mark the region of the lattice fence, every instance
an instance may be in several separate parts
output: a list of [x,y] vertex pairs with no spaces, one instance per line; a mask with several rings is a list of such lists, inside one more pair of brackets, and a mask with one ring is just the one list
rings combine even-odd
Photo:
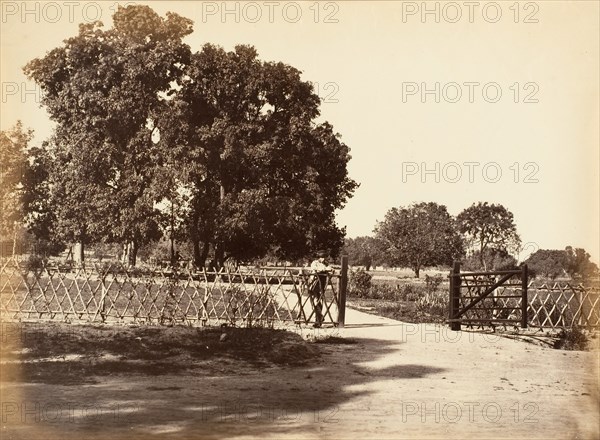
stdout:
[[[317,278],[308,271],[300,268],[262,268],[215,272],[165,269],[128,269],[121,265],[96,264],[74,269],[51,266],[29,268],[13,259],[2,261],[0,268],[0,312],[3,320],[85,322],[209,325],[227,324],[241,326],[276,326],[289,323],[307,324],[315,321],[315,297],[309,293]],[[337,325],[340,308],[339,282],[341,274],[330,274],[324,279],[322,301],[323,325]]]
[[528,319],[530,326],[544,328],[566,328],[576,326],[600,329],[600,289],[581,285],[574,285],[567,283],[539,284],[530,283],[528,294]]
[[[591,329],[600,329],[600,289],[565,283],[541,283],[533,281],[528,283],[527,300],[527,323],[529,328],[548,329],[570,328],[576,326]],[[470,327],[482,327],[491,325],[500,326],[505,326],[518,322],[522,319],[521,297],[522,291],[518,286],[508,286],[497,287],[494,293],[480,302],[477,306],[466,312],[463,321]],[[461,297],[461,303],[466,303],[472,296]]]

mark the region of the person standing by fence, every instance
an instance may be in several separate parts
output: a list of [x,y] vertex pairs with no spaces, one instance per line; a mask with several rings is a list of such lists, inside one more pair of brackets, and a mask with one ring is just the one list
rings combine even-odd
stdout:
[[322,250],[317,252],[317,258],[313,260],[310,267],[311,271],[311,275],[309,279],[309,293],[315,316],[315,322],[314,327],[320,327],[324,319],[323,314],[323,302],[325,299],[325,291],[327,286],[328,278],[332,271],[331,267],[327,265],[326,260],[328,253]]

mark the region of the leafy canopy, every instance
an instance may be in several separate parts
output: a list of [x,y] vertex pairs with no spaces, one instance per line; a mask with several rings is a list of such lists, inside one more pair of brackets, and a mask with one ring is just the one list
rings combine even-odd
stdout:
[[420,268],[437,265],[451,265],[454,259],[459,259],[463,254],[463,241],[456,227],[455,221],[450,215],[444,205],[439,205],[433,202],[422,202],[407,207],[393,208],[388,211],[383,221],[377,224],[375,231],[377,238],[383,242],[386,253],[391,263],[403,267],[410,267],[419,278]]
[[460,232],[465,235],[467,242],[474,251],[478,251],[482,267],[486,268],[485,255],[488,250],[502,251],[509,253],[513,250],[517,250],[520,244],[520,238],[517,232],[513,214],[500,204],[490,204],[487,202],[478,202],[462,211],[457,217],[458,227]]
[[98,241],[144,243],[159,237],[175,220],[156,205],[176,206],[178,235],[183,232],[193,244],[196,263],[202,265],[211,246],[218,260],[257,258],[271,251],[282,257],[297,258],[323,246],[335,252],[343,243],[344,230],[335,225],[334,212],[350,198],[357,184],[347,176],[349,150],[327,122],[316,124],[320,102],[311,83],[300,80],[301,72],[287,64],[261,61],[254,47],[240,46],[229,52],[209,43],[195,53],[181,40],[192,31],[192,21],[169,12],[164,19],[147,6],[130,6],[118,9],[113,18],[114,28],[104,31],[100,22],[80,25],[79,34],[41,58],[33,60],[24,68],[27,75],[39,84],[43,92],[43,103],[58,127],[48,145],[48,187],[56,225],[54,229],[63,239],[86,242]]

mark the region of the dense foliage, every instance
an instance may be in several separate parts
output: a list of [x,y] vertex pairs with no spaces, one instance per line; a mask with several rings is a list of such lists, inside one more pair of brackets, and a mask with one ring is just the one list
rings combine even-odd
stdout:
[[409,207],[393,208],[386,213],[385,219],[376,226],[376,236],[383,244],[385,253],[391,264],[406,267],[410,267],[418,279],[421,268],[436,265],[450,265],[453,261],[461,258],[464,252],[463,240],[457,229],[455,221],[448,213],[445,206],[431,202],[414,204]]
[[490,250],[509,253],[518,249],[520,242],[520,238],[517,232],[512,213],[503,206],[498,204],[490,204],[486,202],[479,202],[464,210],[457,216],[458,228],[467,240],[467,245],[474,251],[478,251],[481,266],[487,270],[487,265],[486,258]]
[[37,231],[70,243],[120,243],[126,246],[130,264],[135,264],[138,248],[163,236],[191,242],[195,264],[203,266],[210,250],[218,264],[228,259],[255,259],[270,252],[281,258],[298,258],[323,247],[335,255],[343,244],[344,231],[335,224],[334,211],[344,206],[357,184],[347,176],[349,150],[327,122],[317,124],[320,101],[311,83],[302,81],[298,70],[285,64],[261,61],[254,47],[238,46],[231,52],[209,44],[196,53],[181,40],[192,32],[192,21],[170,12],[163,18],[147,6],[119,7],[113,17],[114,27],[105,31],[100,22],[80,25],[79,34],[24,68],[26,75],[41,87],[43,104],[57,125],[54,135],[33,158],[44,166],[46,195],[37,197],[33,205],[45,199],[52,210],[44,213],[53,225]]

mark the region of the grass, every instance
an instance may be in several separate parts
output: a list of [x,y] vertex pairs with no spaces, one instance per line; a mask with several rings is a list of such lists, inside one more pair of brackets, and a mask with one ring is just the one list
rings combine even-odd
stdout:
[[[443,322],[447,319],[448,307],[448,281],[440,270],[431,270],[422,272],[422,278],[409,277],[412,272],[405,270],[403,271],[370,271],[366,276],[364,272],[355,272],[350,274],[350,290],[347,302],[348,306],[373,314],[407,322],[418,323],[438,323]],[[352,275],[357,277],[356,282],[352,282]]]
[[2,340],[2,382],[19,381],[53,383],[92,383],[97,381],[97,376],[132,374],[162,375],[185,370],[201,371],[205,374],[225,369],[231,365],[262,367],[281,365],[302,365],[320,355],[315,345],[306,341],[298,334],[281,330],[258,328],[194,328],[190,327],[77,325],[57,323],[16,323],[3,327]]

